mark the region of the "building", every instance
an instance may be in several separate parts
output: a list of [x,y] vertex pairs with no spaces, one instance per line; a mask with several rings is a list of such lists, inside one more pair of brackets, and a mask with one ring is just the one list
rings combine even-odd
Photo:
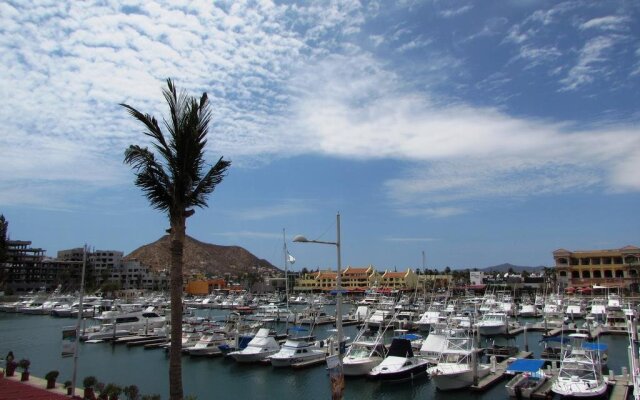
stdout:
[[385,271],[380,278],[380,285],[382,288],[394,290],[404,290],[415,289],[418,284],[418,278],[414,271],[410,267],[407,271],[403,272],[397,272]]
[[633,246],[627,246],[619,249],[572,251],[560,249],[553,252],[558,283],[563,287],[577,289],[585,287],[603,286],[609,288],[620,288],[638,291],[638,286],[640,274],[640,248]]
[[[113,280],[113,273],[123,267],[123,252],[114,250],[95,250],[87,252],[87,262],[90,276],[93,281],[92,283],[98,286],[108,280]],[[64,261],[71,261],[82,262],[84,255],[84,248],[72,248],[74,249],[61,250],[57,252],[57,260]]]
[[45,250],[31,247],[32,241],[7,240],[7,258],[2,265],[2,281],[7,292],[26,292],[46,289],[48,285],[53,284],[55,272],[48,266],[43,264],[45,257]]
[[367,267],[357,268],[349,266],[344,270],[342,272],[341,284],[343,288],[352,291],[363,291],[376,285],[380,279],[381,275],[370,265]]

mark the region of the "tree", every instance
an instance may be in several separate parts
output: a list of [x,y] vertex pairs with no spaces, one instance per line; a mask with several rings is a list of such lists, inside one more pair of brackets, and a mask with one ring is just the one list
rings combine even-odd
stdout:
[[0,287],[4,287],[7,276],[7,268],[8,268],[5,264],[8,260],[8,222],[5,218],[3,214],[0,214]]
[[169,366],[170,400],[179,400],[183,399],[181,360],[181,334],[182,320],[183,254],[186,231],[186,219],[194,214],[193,207],[206,207],[208,196],[223,179],[231,163],[221,157],[212,167],[207,167],[204,157],[208,129],[211,116],[207,94],[203,93],[199,100],[183,91],[178,92],[171,79],[167,79],[167,88],[163,89],[163,95],[169,107],[169,119],[164,121],[164,126],[168,133],[166,137],[154,116],[144,114],[126,104],[122,104],[132,117],[144,125],[145,129],[144,134],[153,140],[152,145],[159,157],[151,150],[132,144],[125,152],[124,162],[132,166],[136,174],[135,185],[143,190],[152,207],[167,214],[170,224],[170,243],[171,263],[170,274],[171,320],[171,342]]

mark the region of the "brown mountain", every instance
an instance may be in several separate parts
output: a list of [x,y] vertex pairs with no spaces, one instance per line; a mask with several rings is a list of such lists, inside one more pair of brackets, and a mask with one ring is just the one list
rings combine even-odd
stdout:
[[[266,260],[258,258],[244,248],[237,246],[222,246],[200,242],[192,237],[186,236],[184,252],[184,260],[183,273],[188,274],[200,273],[212,276],[222,276],[226,273],[236,276],[251,272],[266,274],[278,273],[279,269]],[[135,259],[154,270],[168,269],[170,262],[170,242],[169,235],[165,235],[155,242],[140,247],[127,255],[124,259]]]

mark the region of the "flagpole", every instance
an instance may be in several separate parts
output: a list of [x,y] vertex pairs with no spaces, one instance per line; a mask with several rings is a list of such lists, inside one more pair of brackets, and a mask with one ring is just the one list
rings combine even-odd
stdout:
[[72,391],[71,393],[72,397],[75,396],[75,392],[77,375],[77,367],[78,363],[79,351],[80,329],[82,320],[83,308],[83,301],[85,278],[85,272],[87,260],[87,246],[85,243],[83,250],[83,260],[81,276],[80,294],[79,303],[78,317],[77,321],[75,338],[74,355],[74,361],[72,379]]

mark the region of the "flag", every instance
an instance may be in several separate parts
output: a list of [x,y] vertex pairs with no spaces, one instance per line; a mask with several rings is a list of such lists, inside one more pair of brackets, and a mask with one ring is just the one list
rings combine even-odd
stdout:
[[288,251],[287,249],[287,260],[290,264],[294,264],[296,260],[295,259]]

